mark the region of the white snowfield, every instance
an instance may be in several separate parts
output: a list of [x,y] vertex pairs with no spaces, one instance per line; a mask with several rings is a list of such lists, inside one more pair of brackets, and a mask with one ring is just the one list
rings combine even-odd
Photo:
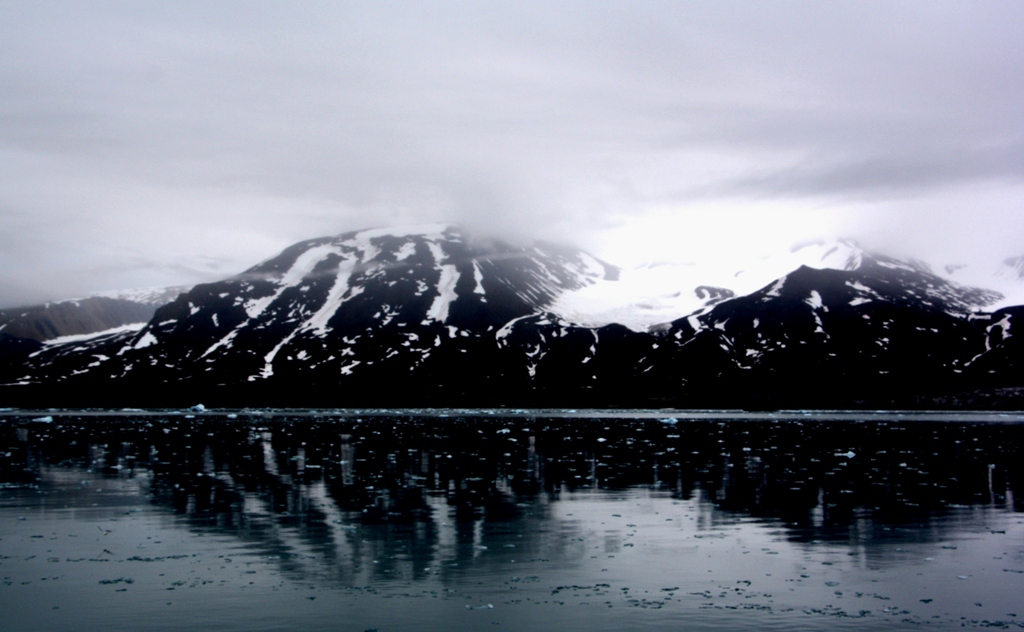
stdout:
[[987,307],[987,311],[992,311],[1005,307],[1020,305],[1024,305],[1024,278],[1010,261],[1001,264],[993,271],[985,266],[967,265],[961,266],[949,271],[942,270],[940,275],[961,285],[976,287],[993,290],[1002,294],[1004,298]]
[[[734,259],[715,261],[650,265],[622,271],[616,281],[601,279],[589,286],[562,294],[550,309],[561,317],[585,326],[598,327],[617,322],[636,331],[647,331],[653,326],[704,312],[715,303],[715,299],[705,293],[698,294],[697,289],[703,286],[729,290],[736,296],[746,295],[765,287],[803,266],[818,269],[855,270],[862,265],[865,251],[853,242],[838,240],[803,246],[777,256],[755,258],[739,263]],[[933,269],[933,274],[957,284],[994,290],[1003,295],[1002,299],[984,307],[989,311],[1008,306],[1024,304],[1024,281],[1015,270],[984,273],[980,269],[963,266],[948,272],[943,269]],[[858,302],[870,302],[873,293],[867,288],[862,288],[866,295]]]
[[600,326],[617,322],[636,331],[646,331],[651,327],[702,311],[716,300],[710,294],[696,292],[699,287],[723,288],[738,296],[749,294],[762,288],[804,265],[816,269],[854,270],[862,264],[863,250],[849,242],[839,241],[809,245],[778,256],[754,258],[740,263],[734,259],[691,263],[655,264],[622,271],[617,281],[600,279],[594,284],[576,291],[564,293],[550,309],[562,317],[586,326]]

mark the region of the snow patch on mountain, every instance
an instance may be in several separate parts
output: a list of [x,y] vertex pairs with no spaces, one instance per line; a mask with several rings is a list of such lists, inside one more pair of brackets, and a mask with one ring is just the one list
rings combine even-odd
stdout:
[[101,331],[85,334],[71,335],[63,336],[43,341],[43,345],[48,347],[74,343],[87,342],[92,340],[106,337],[117,334],[131,332],[137,332],[143,329],[147,323],[143,322],[133,323]]
[[[749,294],[779,279],[802,266],[818,269],[857,270],[863,263],[865,252],[856,244],[846,239],[798,246],[788,252],[769,257],[759,257],[737,262],[734,258],[693,263],[669,263],[651,264],[621,271],[617,279],[599,279],[595,283],[561,295],[550,309],[564,318],[586,326],[598,327],[613,323],[622,324],[635,331],[648,331],[652,326],[703,311],[726,297]],[[707,292],[706,288],[717,288],[720,292]]]
[[437,286],[438,294],[427,313],[428,320],[434,320],[443,322],[447,321],[450,304],[457,298],[455,291],[455,287],[460,276],[455,266],[447,264],[440,266],[440,279]]
[[321,261],[331,254],[344,255],[334,244],[326,244],[311,248],[299,255],[294,263],[278,282],[277,290],[270,295],[246,301],[244,307],[249,319],[256,319],[264,312],[266,308],[279,298],[284,291],[301,283]]
[[474,293],[482,296],[486,294],[482,284],[483,282],[483,274],[479,262],[474,260],[473,263],[475,287],[474,288]]
[[328,321],[332,318],[344,301],[362,291],[361,287],[353,289],[353,293],[346,297],[349,287],[348,282],[355,264],[354,260],[346,259],[339,265],[335,281],[328,293],[326,301],[300,328],[301,330],[312,331],[316,335],[322,337],[326,334]]
[[133,349],[141,349],[158,344],[157,338],[150,332],[145,332],[133,346]]

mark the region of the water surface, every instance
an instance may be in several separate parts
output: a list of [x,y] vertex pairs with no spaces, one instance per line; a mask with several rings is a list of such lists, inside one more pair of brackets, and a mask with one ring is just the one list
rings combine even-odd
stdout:
[[1013,415],[699,413],[669,418],[665,413],[508,412],[342,412],[150,414],[136,412],[23,414],[0,415],[0,617],[4,630],[99,629],[327,630],[665,629],[830,629],[1024,627],[1024,516],[1013,491],[1024,487],[1024,424]]

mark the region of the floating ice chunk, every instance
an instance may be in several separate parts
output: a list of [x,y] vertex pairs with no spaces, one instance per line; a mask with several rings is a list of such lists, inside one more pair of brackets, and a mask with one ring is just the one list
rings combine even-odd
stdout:
[[200,403],[189,408],[189,411],[195,413],[201,413],[206,411],[206,407]]
[[33,419],[32,421],[38,423],[52,423],[53,421],[53,417],[51,416],[43,416],[45,417],[41,417]]
[[675,425],[678,423],[678,419],[674,418],[675,417],[669,417],[671,418],[666,418],[659,421],[664,424],[671,425]]

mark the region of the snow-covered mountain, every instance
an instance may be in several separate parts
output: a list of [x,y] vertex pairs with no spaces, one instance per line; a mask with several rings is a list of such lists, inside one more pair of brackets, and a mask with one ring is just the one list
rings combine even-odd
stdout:
[[[820,270],[856,271],[867,261],[894,269],[907,268],[928,275],[934,287],[953,287],[959,284],[950,277],[933,274],[927,266],[919,262],[907,262],[868,252],[849,239],[801,244],[786,252],[739,261],[732,259],[675,264],[655,264],[622,271],[618,276],[563,293],[551,307],[552,311],[573,322],[590,326],[618,323],[639,331],[674,320],[680,316],[705,312],[723,300],[752,293],[802,267]],[[998,292],[982,292],[960,307],[968,311],[989,307],[1003,299]],[[918,288],[922,292],[930,292],[929,288]]]
[[353,406],[434,405],[677,405],[681,406],[862,405],[933,402],[952,393],[979,388],[1022,386],[1015,370],[1023,351],[1011,330],[1024,308],[991,309],[1003,297],[997,292],[960,285],[920,264],[869,253],[850,242],[813,243],[781,256],[730,266],[653,266],[625,272],[576,249],[544,244],[525,246],[469,239],[454,228],[435,225],[400,229],[374,229],[301,242],[233,278],[193,287],[159,309],[145,325],[27,344],[16,338],[7,341],[3,396],[23,394],[126,405],[182,404],[192,399],[241,405]]
[[0,310],[0,332],[14,337],[43,342],[54,341],[63,337],[88,335],[126,326],[135,323],[140,328],[151,318],[157,308],[172,301],[177,295],[189,288],[183,287],[173,287],[104,292],[81,298],[61,300],[33,306]]
[[354,376],[359,380],[409,378],[440,382],[461,366],[473,378],[472,359],[480,355],[477,347],[499,348],[500,330],[516,320],[542,312],[560,294],[614,276],[618,270],[582,252],[551,245],[518,247],[498,242],[468,243],[457,230],[442,225],[368,231],[301,242],[229,280],[196,286],[156,312],[151,321],[140,330],[116,332],[89,341],[77,339],[71,352],[66,345],[47,345],[29,357],[30,371],[16,379],[18,384],[119,379],[153,382],[185,381],[198,384],[300,380],[304,383],[334,383],[337,376]]
[[981,287],[1000,293],[1002,297],[986,308],[997,309],[1024,304],[1024,256],[1006,258],[996,266],[957,264],[945,264],[935,272],[946,279],[962,285]]

